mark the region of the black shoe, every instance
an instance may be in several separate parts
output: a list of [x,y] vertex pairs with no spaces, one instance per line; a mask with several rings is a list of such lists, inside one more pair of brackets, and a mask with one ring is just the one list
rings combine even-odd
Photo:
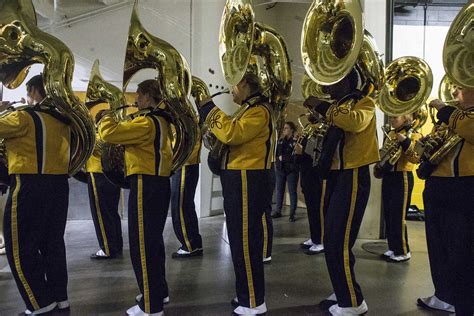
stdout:
[[271,216],[273,218],[278,218],[282,217],[282,216],[281,212],[274,212],[276,213],[272,213]]
[[338,303],[336,302],[338,301],[332,300],[323,299],[319,304],[320,309],[325,310],[329,310],[330,307]]
[[230,303],[233,308],[235,308],[239,307],[239,303],[236,298],[233,298]]
[[289,219],[290,222],[295,222],[296,220],[295,216],[290,216]]
[[172,258],[186,258],[191,257],[202,256],[203,254],[203,250],[202,248],[198,248],[190,252],[187,251],[181,248],[176,252],[175,251],[172,255]]

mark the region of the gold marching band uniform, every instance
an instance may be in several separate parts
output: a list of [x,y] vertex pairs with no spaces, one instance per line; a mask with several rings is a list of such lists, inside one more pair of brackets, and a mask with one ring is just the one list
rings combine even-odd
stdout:
[[437,112],[438,124],[448,127],[462,139],[440,162],[425,182],[425,189],[423,193],[423,198],[425,206],[426,234],[431,273],[435,291],[434,296],[427,299],[418,299],[419,304],[450,309],[454,313],[453,305],[457,315],[472,315],[474,306],[473,301],[474,294],[472,285],[474,272],[472,267],[474,249],[473,234],[474,190],[474,105],[470,109],[462,110],[448,105]]
[[245,314],[251,309],[261,314],[266,313],[263,262],[263,232],[262,217],[271,197],[269,190],[271,186],[271,169],[275,146],[275,128],[267,99],[261,95],[257,94],[249,97],[241,106],[250,106],[238,119],[233,119],[209,102],[200,109],[201,120],[208,126],[217,139],[227,145],[229,149],[221,161],[221,179],[229,240],[236,279],[236,289],[237,297],[235,314]]
[[130,121],[116,122],[112,115],[107,115],[101,119],[98,129],[101,138],[108,143],[125,145],[125,155],[126,175],[130,182],[130,190],[128,210],[130,249],[132,263],[142,297],[139,301],[139,307],[144,313],[151,314],[163,312],[163,301],[168,295],[168,289],[165,276],[165,251],[163,237],[163,232],[167,216],[170,198],[170,180],[172,157],[171,143],[168,120],[153,110],[149,114],[137,116]]
[[66,251],[63,237],[67,218],[69,189],[68,180],[68,171],[70,160],[70,131],[68,120],[44,102],[23,110],[17,110],[0,119],[0,137],[4,138],[8,160],[9,173],[11,177],[10,191],[6,205],[4,222],[7,257],[14,277],[21,295],[29,311],[48,312],[61,303],[59,307],[68,308]]
[[389,251],[384,255],[389,260],[394,260],[390,257],[408,256],[410,252],[408,241],[408,235],[406,221],[406,213],[411,203],[411,197],[414,185],[413,170],[417,161],[416,155],[414,151],[415,143],[423,136],[417,132],[411,132],[409,126],[404,126],[400,128],[391,130],[386,137],[384,141],[395,138],[398,133],[407,137],[403,142],[399,142],[402,150],[400,157],[394,165],[382,175],[382,199],[384,219]]
[[369,165],[379,160],[378,144],[376,134],[375,102],[369,97],[360,97],[356,95],[347,97],[356,99],[353,108],[342,100],[338,103],[342,105],[323,103],[316,109],[328,122],[343,130],[343,136],[338,144],[332,160],[331,170],[327,178],[324,200],[325,198],[324,238],[323,242],[325,250],[326,262],[335,296],[330,297],[341,308],[364,308],[366,304],[360,287],[355,278],[354,269],[355,259],[352,250],[358,234],[370,193],[370,182]]

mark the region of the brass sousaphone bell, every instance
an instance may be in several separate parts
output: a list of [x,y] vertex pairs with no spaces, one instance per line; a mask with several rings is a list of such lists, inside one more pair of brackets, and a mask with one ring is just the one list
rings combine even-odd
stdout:
[[311,79],[320,84],[325,85],[329,85],[337,83],[349,74],[359,57],[359,53],[362,46],[364,35],[364,29],[362,15],[362,8],[359,0],[314,0],[311,5],[308,11],[303,24],[301,44],[301,54],[303,63],[305,70]]
[[167,106],[165,111],[169,111],[176,134],[173,150],[173,156],[172,171],[178,170],[185,162],[191,153],[198,138],[197,116],[188,98],[191,90],[192,81],[189,66],[183,56],[169,43],[151,34],[144,28],[139,19],[138,12],[138,1],[136,0],[132,12],[125,56],[123,82],[123,91],[125,91],[131,78],[139,71],[143,69],[153,69],[157,71],[157,79],[160,85],[163,95],[163,99]]
[[474,88],[474,0],[468,0],[468,2],[458,14],[452,23],[446,37],[443,52],[443,63],[446,74],[453,83],[461,87],[465,87]]
[[414,113],[420,109],[426,102],[431,92],[433,83],[433,77],[431,69],[427,63],[421,58],[410,56],[401,57],[391,62],[385,70],[385,82],[379,94],[377,103],[382,112],[390,116],[399,116]]
[[[186,161],[192,152],[198,138],[197,116],[188,99],[191,89],[191,74],[189,66],[183,56],[171,45],[165,41],[149,33],[140,22],[138,14],[138,1],[136,0],[132,12],[127,43],[123,77],[123,89],[124,93],[132,77],[142,69],[152,69],[157,71],[157,80],[160,85],[163,100],[166,105],[164,111],[168,112],[175,132],[174,137],[172,171],[178,170]],[[116,169],[122,165],[118,162],[123,161],[123,156],[117,150],[117,146],[111,146],[104,151],[102,159],[103,167],[110,162],[116,161],[115,167],[111,166],[111,170]],[[120,179],[120,173],[115,176]]]

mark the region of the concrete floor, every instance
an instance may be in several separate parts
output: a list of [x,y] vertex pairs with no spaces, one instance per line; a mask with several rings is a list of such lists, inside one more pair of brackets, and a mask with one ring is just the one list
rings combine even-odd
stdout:
[[[201,219],[200,224],[205,250],[204,257],[181,260],[171,259],[171,254],[179,245],[174,235],[170,218],[165,229],[167,278],[169,285],[171,303],[165,306],[165,315],[230,315],[232,310],[228,301],[234,297],[234,276],[223,216]],[[332,290],[323,255],[307,256],[300,251],[298,244],[308,237],[308,225],[304,209],[298,209],[296,223],[290,223],[286,217],[274,220],[275,230],[273,262],[265,267],[266,276],[266,302],[269,309],[268,315],[326,315],[317,306],[318,302],[330,294]],[[89,255],[98,249],[92,221],[68,221],[66,237],[69,269],[69,291],[71,306],[71,315],[124,315],[126,309],[134,304],[134,298],[138,291],[128,252],[128,238],[125,238],[125,249],[123,258],[98,262],[89,260]],[[362,246],[382,251],[383,247],[375,245],[370,241],[358,240],[354,248],[357,259],[356,268],[357,278],[362,287],[369,309],[368,315],[448,315],[440,312],[425,312],[416,306],[416,297],[431,295],[433,291],[427,255],[423,222],[409,222],[409,234],[412,258],[408,263],[392,264],[382,261],[376,255],[363,250]],[[3,271],[8,270],[5,255],[0,258],[0,286],[0,316],[16,315],[25,309],[11,274]],[[128,225],[123,221],[124,234]]]

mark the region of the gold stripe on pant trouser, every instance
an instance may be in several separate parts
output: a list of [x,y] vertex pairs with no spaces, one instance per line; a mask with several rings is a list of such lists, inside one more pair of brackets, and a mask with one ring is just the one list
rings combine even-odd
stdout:
[[253,282],[252,269],[250,260],[249,247],[248,232],[249,234],[248,227],[248,203],[247,180],[247,175],[245,170],[241,170],[242,182],[242,203],[243,209],[242,207],[243,215],[243,242],[244,258],[247,277],[248,281],[248,285],[250,298],[250,307],[252,308],[256,307],[255,300],[255,294],[253,286]]
[[358,178],[358,169],[353,169],[353,175],[352,192],[350,206],[349,215],[346,228],[344,242],[344,268],[346,276],[348,286],[351,298],[352,306],[358,306],[357,302],[350,269],[349,258],[349,248],[350,236],[352,220],[354,213],[357,194]]
[[186,244],[186,246],[189,252],[193,252],[193,249],[187,235],[186,224],[184,218],[184,208],[183,210],[184,199],[186,179],[186,166],[183,166],[181,170],[181,175],[180,192],[179,201],[180,219],[182,232],[184,240]]
[[17,213],[18,199],[18,192],[20,191],[21,183],[20,175],[16,175],[16,186],[12,196],[12,200],[11,231],[12,237],[13,253],[15,268],[17,271],[18,275],[31,303],[35,310],[40,309],[34,294],[29,285],[23,273],[21,265],[19,252],[18,231]]
[[408,193],[409,195],[408,188],[408,179],[407,172],[404,171],[403,174],[404,188],[402,216],[402,235],[403,255],[407,255],[407,247],[406,228],[406,212],[408,200]]
[[264,213],[262,217],[263,233],[263,258],[265,258],[267,257],[268,243],[268,229],[266,221],[266,214]]
[[139,238],[140,256],[142,268],[143,280],[143,287],[144,291],[143,296],[144,299],[145,313],[150,313],[150,307],[149,284],[147,269],[146,257],[145,246],[144,229],[143,216],[143,182],[142,177],[140,174],[138,177],[137,203],[138,207],[138,224]]
[[105,249],[104,249],[107,256],[110,256],[110,251],[106,234],[106,232],[103,221],[102,214],[100,206],[99,198],[97,190],[95,178],[93,173],[90,173],[92,184],[93,189],[95,206],[98,220],[103,241]]
[[326,190],[327,180],[323,180],[322,183],[321,199],[320,206],[320,210],[321,236],[321,243],[323,242],[324,238],[324,214],[325,200]]

